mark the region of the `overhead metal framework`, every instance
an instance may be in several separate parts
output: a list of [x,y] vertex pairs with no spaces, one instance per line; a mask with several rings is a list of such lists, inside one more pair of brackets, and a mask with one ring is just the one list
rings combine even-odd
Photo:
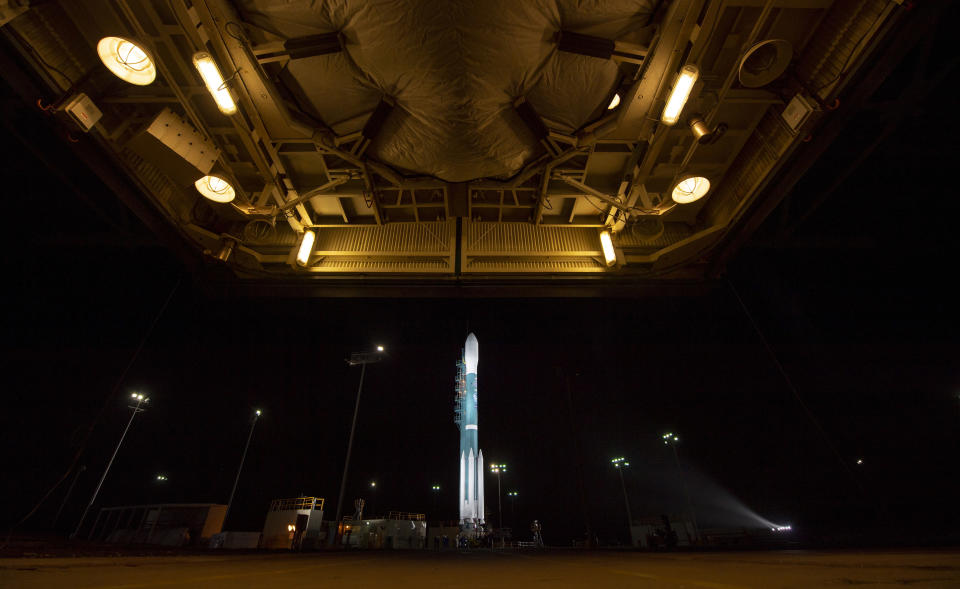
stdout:
[[[904,8],[892,0],[694,0],[611,2],[611,15],[574,14],[564,1],[542,30],[532,31],[540,51],[525,93],[482,105],[506,122],[468,130],[496,146],[510,140],[521,146],[496,175],[462,178],[455,146],[431,166],[411,170],[408,151],[444,152],[416,131],[419,112],[402,88],[379,88],[362,19],[390,19],[389,5],[378,12],[358,10],[350,25],[322,19],[301,30],[277,17],[276,3],[254,0],[92,0],[39,3],[14,15],[0,29],[26,65],[42,77],[58,100],[52,109],[67,113],[73,98],[83,93],[102,114],[84,139],[114,160],[189,246],[209,253],[241,279],[292,283],[358,276],[434,283],[559,277],[620,285],[625,280],[687,280],[705,277],[718,251],[729,259],[731,239],[763,203],[769,184],[839,104],[851,80],[897,26]],[[130,85],[112,77],[97,57],[97,41],[110,34],[140,42],[156,64],[157,79],[149,85]],[[212,55],[239,110],[230,117],[219,110],[193,63],[198,51]],[[660,116],[686,65],[698,72],[676,125],[664,124]],[[208,201],[193,188],[193,180],[213,172],[236,189],[236,198],[227,204]],[[744,66],[761,79],[781,56],[749,51],[768,39],[793,52],[767,84],[746,86],[740,79]],[[537,85],[560,79],[570,88],[573,70],[586,72],[587,86],[565,97],[562,85],[549,100]],[[681,182],[692,176],[710,181],[707,194],[688,203],[674,194]],[[481,100],[468,94],[460,104],[438,104],[433,115],[457,119]],[[165,115],[176,132],[196,136],[187,148],[157,134]],[[617,263],[605,264],[599,236],[611,232]],[[310,229],[316,237],[305,263],[296,262],[301,238]],[[586,93],[597,106],[574,117],[570,105]],[[418,63],[401,77],[443,76]],[[425,9],[429,2],[397,2],[394,10]],[[489,85],[481,66],[467,73]],[[466,31],[471,23],[454,21],[443,25]],[[200,145],[210,165],[197,167]],[[624,25],[618,30],[602,23],[615,18]],[[519,26],[504,15],[504,28]],[[411,136],[420,143],[396,145]],[[399,30],[398,39],[418,37]]]

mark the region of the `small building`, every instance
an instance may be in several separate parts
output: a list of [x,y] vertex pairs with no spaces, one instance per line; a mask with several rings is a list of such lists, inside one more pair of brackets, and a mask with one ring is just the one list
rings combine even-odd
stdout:
[[344,546],[362,549],[422,549],[426,547],[426,527],[425,514],[391,511],[385,518],[356,520],[344,519],[344,531],[341,541]]
[[294,549],[311,548],[319,545],[324,536],[322,523],[324,498],[302,496],[297,498],[273,500],[267,513],[260,543],[260,548],[277,549]]
[[152,544],[170,546],[181,546],[195,544],[207,544],[212,536],[221,532],[227,507],[221,504],[150,504],[140,505],[106,507],[101,509],[91,529],[89,539],[100,540],[112,543],[135,544]]

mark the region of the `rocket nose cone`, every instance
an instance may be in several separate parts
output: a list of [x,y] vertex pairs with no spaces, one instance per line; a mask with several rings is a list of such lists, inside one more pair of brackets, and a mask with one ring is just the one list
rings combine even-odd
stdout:
[[478,362],[478,343],[477,339],[473,333],[470,333],[465,341],[464,350],[464,361],[466,365],[466,373],[476,373]]

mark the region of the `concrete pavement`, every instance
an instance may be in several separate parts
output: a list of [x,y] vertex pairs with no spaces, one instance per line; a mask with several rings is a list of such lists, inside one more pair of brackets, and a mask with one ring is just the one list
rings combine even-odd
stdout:
[[800,588],[860,585],[872,587],[960,588],[960,550],[874,551],[794,551],[654,554],[625,552],[548,550],[540,552],[372,552],[238,555],[218,554],[195,556],[0,559],[0,588],[142,589],[172,587],[232,588],[395,587],[497,588],[514,587],[586,588],[643,587],[732,589],[737,588]]

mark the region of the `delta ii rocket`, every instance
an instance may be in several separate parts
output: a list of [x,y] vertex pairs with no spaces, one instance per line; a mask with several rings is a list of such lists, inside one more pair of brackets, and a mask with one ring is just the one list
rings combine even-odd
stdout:
[[462,530],[475,530],[484,524],[484,465],[482,452],[478,446],[478,400],[477,387],[478,341],[474,334],[470,333],[466,339],[461,360],[457,364],[456,394],[454,403],[455,421],[459,428],[460,436],[459,479],[459,523]]

